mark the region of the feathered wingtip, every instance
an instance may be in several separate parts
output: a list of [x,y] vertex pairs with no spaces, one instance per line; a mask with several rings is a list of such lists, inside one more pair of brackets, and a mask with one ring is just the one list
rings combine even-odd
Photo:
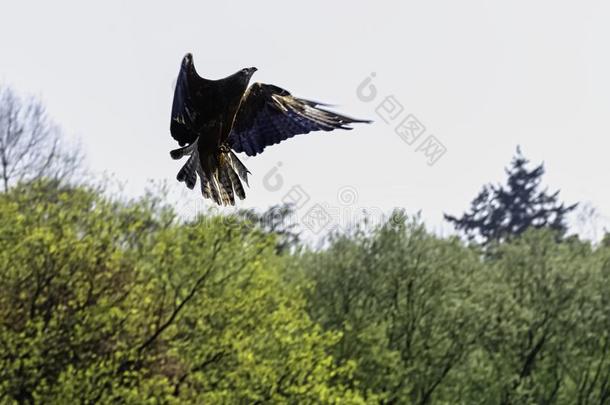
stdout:
[[[321,108],[319,107],[336,108],[338,105],[324,103],[313,100],[308,99],[298,98],[299,101],[322,112],[326,114],[328,118],[333,118],[345,124],[358,123],[364,123],[369,124],[374,122],[372,120],[358,119],[354,118],[341,114],[331,111],[325,108]],[[342,129],[352,129],[347,127]]]

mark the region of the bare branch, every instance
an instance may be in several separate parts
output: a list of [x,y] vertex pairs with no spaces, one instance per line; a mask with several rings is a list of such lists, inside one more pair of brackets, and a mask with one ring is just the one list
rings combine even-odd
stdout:
[[38,178],[49,178],[62,181],[70,181],[78,172],[82,165],[82,153],[79,147],[67,145],[63,138],[60,130],[49,118],[41,102],[34,99],[23,100],[17,96],[10,87],[0,87],[0,177],[1,191],[5,192],[17,183],[31,181]]

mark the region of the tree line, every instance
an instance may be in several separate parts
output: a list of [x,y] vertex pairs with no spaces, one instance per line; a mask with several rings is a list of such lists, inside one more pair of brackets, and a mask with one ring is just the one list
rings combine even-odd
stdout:
[[[379,226],[363,223],[348,232],[328,235],[324,249],[312,249],[300,243],[296,229],[283,227],[281,219],[290,209],[274,206],[268,212],[242,211],[230,216],[203,215],[183,221],[161,195],[152,194],[133,200],[119,199],[84,181],[68,181],[55,171],[31,172],[9,181],[0,196],[0,403],[176,403],[517,404],[610,404],[610,235],[597,244],[569,235],[565,217],[576,205],[559,203],[558,193],[539,189],[543,166],[530,169],[519,151],[507,172],[507,186],[486,186],[462,217],[447,216],[465,236],[441,237],[427,231],[421,220],[398,210]],[[0,141],[5,123],[0,117]],[[76,164],[71,176],[79,177]],[[64,156],[61,147],[53,155]]]

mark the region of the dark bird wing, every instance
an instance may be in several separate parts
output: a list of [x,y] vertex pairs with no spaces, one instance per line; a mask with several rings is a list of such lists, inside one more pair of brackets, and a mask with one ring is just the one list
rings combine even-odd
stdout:
[[193,143],[196,139],[196,135],[192,130],[194,122],[190,109],[188,105],[192,104],[191,89],[189,85],[188,75],[187,71],[188,67],[187,63],[183,61],[178,76],[174,93],[171,116],[170,131],[172,136],[181,146]]
[[348,124],[371,121],[353,119],[321,108],[319,103],[294,97],[286,90],[270,84],[254,83],[243,97],[231,131],[228,137],[228,142],[232,149],[238,152],[245,152],[248,156],[253,156],[263,151],[266,146],[275,144],[299,134],[305,134],[315,130],[330,131],[336,129],[352,129]]
[[193,64],[192,58],[188,54],[183,60],[177,79],[172,106],[170,130],[172,136],[182,147],[186,144],[190,145],[197,139],[201,125],[214,118],[215,111],[213,107],[216,96],[218,84],[222,81],[214,81],[202,78],[197,73]]

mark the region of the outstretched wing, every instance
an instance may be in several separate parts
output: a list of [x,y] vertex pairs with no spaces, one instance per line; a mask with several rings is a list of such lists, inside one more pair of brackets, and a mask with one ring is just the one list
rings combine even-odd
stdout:
[[176,83],[172,108],[170,130],[173,138],[182,146],[193,144],[199,135],[202,125],[215,120],[217,115],[218,105],[222,103],[222,99],[219,100],[218,95],[222,88],[224,81],[220,80],[213,81],[200,77],[196,72],[191,54],[187,54],[183,59]]
[[196,139],[196,135],[192,130],[194,122],[194,117],[192,116],[193,100],[191,87],[189,83],[188,70],[190,67],[191,59],[186,56],[183,60],[178,76],[174,93],[171,116],[170,131],[172,136],[181,146],[193,143]]
[[319,103],[294,97],[287,90],[268,84],[254,83],[244,95],[228,138],[228,142],[231,148],[237,152],[245,152],[248,156],[253,156],[263,151],[266,146],[275,144],[299,134],[303,134],[318,130],[329,131],[336,129],[352,129],[348,124],[371,121],[353,119],[321,108]]

